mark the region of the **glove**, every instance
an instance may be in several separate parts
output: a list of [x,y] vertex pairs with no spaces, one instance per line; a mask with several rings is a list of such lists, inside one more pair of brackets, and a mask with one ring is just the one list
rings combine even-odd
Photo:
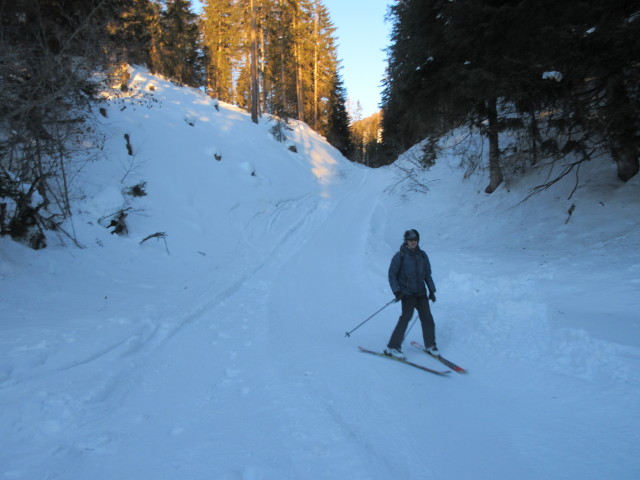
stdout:
[[403,297],[403,293],[401,292],[394,292],[395,298],[395,302],[396,302],[400,301]]
[[430,292],[429,297],[429,298],[434,304],[436,301],[436,297],[434,292]]

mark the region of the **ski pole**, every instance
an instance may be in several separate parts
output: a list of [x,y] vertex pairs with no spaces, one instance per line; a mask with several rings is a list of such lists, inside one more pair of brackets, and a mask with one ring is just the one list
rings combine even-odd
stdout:
[[365,323],[371,319],[385,308],[392,303],[396,302],[396,299],[394,298],[377,311],[362,322],[354,328],[352,330],[345,332],[345,337],[350,337],[351,332],[352,333],[360,327]]
[[415,317],[412,322],[405,334],[403,341],[406,339],[416,322],[418,317]]

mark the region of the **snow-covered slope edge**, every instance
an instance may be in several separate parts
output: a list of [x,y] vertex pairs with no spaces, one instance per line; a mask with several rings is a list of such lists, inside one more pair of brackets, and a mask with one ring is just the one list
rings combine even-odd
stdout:
[[[302,122],[292,122],[285,143],[278,143],[269,132],[272,124],[266,117],[256,126],[245,111],[218,102],[193,89],[177,86],[138,68],[132,70],[127,94],[107,94],[103,107],[106,117],[95,112],[96,148],[78,162],[87,163],[74,181],[74,215],[64,227],[86,248],[76,249],[65,235],[50,235],[48,249],[34,252],[6,238],[0,239],[0,280],[3,292],[16,292],[2,297],[1,313],[5,352],[14,352],[0,373],[0,382],[15,384],[35,374],[42,375],[109,352],[160,342],[190,318],[230,294],[285,242],[302,220],[299,212],[315,211],[332,184],[350,176],[353,168],[334,148]],[[128,235],[113,235],[107,227],[116,212],[125,210]],[[136,185],[142,185],[147,196],[136,197],[123,193]],[[35,345],[25,344],[25,338],[41,338]]]

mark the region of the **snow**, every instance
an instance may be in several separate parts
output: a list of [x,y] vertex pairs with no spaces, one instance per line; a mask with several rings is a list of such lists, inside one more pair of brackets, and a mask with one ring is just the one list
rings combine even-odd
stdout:
[[551,79],[556,81],[559,82],[563,80],[563,75],[561,72],[555,71],[547,71],[549,72],[544,72],[542,76],[543,79]]
[[[65,237],[50,236],[47,250],[33,251],[6,238],[0,239],[0,478],[13,479],[217,479],[223,480],[320,479],[640,479],[640,315],[640,191],[637,177],[624,185],[616,180],[614,165],[592,166],[581,172],[581,186],[569,200],[574,180],[568,178],[532,200],[521,202],[531,188],[546,178],[542,171],[485,196],[486,171],[465,181],[453,155],[424,174],[427,194],[388,188],[398,182],[394,166],[373,170],[350,163],[303,123],[294,122],[285,144],[274,141],[266,118],[253,125],[247,113],[206,96],[135,69],[129,96],[105,100],[109,118],[95,117],[96,129],[106,135],[100,162],[90,162],[76,180],[73,221],[64,226],[85,248],[77,248]],[[357,346],[383,349],[400,312],[393,303],[347,338],[343,335],[391,299],[386,277],[389,262],[407,228],[416,228],[431,260],[439,296],[432,308],[442,354],[469,370],[469,374],[441,377],[358,352]],[[436,369],[443,366],[408,345],[408,340],[420,340],[419,325],[410,331],[404,350],[410,360]],[[106,227],[113,213],[128,207],[128,236],[112,235]],[[148,196],[134,198],[122,192],[143,181]],[[134,156],[128,155],[124,134],[129,134]]]

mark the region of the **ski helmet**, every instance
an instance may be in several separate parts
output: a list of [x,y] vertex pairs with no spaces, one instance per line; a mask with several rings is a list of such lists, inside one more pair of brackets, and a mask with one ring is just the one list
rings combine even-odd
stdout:
[[407,240],[414,239],[418,241],[420,240],[420,236],[417,230],[413,229],[411,229],[404,232],[404,240],[407,241]]

